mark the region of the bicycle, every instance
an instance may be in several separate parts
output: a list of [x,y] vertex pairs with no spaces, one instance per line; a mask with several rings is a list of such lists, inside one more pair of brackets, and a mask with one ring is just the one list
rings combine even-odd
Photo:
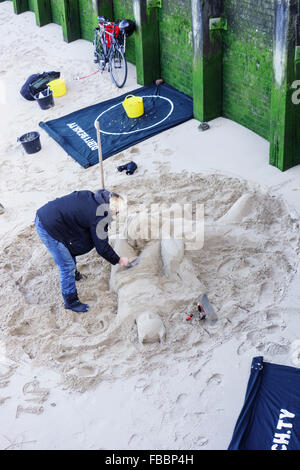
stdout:
[[93,43],[94,47],[94,62],[98,64],[100,71],[103,72],[107,65],[113,82],[117,87],[122,88],[126,81],[128,68],[125,54],[126,44],[126,30],[120,26],[122,22],[118,24],[107,20],[103,17],[98,17],[98,21],[99,27],[95,28],[94,39]]

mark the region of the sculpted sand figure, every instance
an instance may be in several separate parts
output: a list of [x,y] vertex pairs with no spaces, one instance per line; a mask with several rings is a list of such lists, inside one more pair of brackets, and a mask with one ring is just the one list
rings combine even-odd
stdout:
[[[140,255],[140,260],[138,264],[130,269],[119,266],[112,266],[110,288],[118,294],[118,321],[136,322],[139,342],[149,342],[162,341],[166,334],[164,323],[164,313],[172,311],[176,312],[178,305],[187,305],[188,300],[195,301],[206,291],[198,276],[189,255],[191,247],[191,235],[196,233],[195,226],[191,225],[192,218],[192,212],[187,210],[170,218],[169,210],[150,213],[142,212],[133,217],[129,218],[126,229],[126,237],[116,241],[115,249],[131,260]],[[241,223],[258,215],[252,194],[244,194],[233,205],[226,214],[211,225],[205,225],[205,238],[203,249],[218,250],[227,243],[241,245],[245,244],[255,246],[257,242],[252,236],[241,229]],[[177,237],[164,237],[168,233],[176,233]],[[197,249],[202,248],[202,240],[200,236]],[[197,222],[201,227],[197,231],[201,235],[202,219]],[[153,238],[153,233],[157,239]]]
[[[203,286],[199,280],[191,262],[185,255],[185,237],[189,238],[187,233],[182,233],[182,238],[165,238],[159,239],[159,232],[165,224],[170,224],[167,212],[162,214],[159,211],[151,215],[151,223],[149,224],[148,214],[143,212],[128,220],[126,238],[116,240],[115,249],[122,251],[123,255],[133,261],[139,254],[140,258],[138,265],[128,269],[118,266],[113,266],[111,271],[110,288],[118,294],[118,321],[137,322],[138,338],[141,343],[148,342],[162,341],[166,334],[164,323],[164,313],[168,312],[173,308],[175,312],[181,299],[184,303],[188,299],[198,298],[204,291]],[[172,228],[171,232],[174,233],[174,227],[184,227],[184,217],[176,217],[171,222]],[[184,214],[188,220],[191,214]],[[153,232],[158,239],[152,239]],[[186,226],[190,226],[187,222]]]

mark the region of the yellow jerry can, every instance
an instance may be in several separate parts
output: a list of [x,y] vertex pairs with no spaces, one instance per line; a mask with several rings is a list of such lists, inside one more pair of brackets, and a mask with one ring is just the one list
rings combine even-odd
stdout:
[[58,97],[62,96],[66,94],[66,87],[64,79],[59,78],[51,81],[48,83],[48,87],[52,90],[53,94],[54,97]]

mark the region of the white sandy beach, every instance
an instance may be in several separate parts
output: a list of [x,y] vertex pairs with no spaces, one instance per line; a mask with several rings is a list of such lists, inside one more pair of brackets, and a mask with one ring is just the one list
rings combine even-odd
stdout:
[[[139,344],[136,321],[141,303],[128,278],[127,290],[132,308],[120,322],[120,291],[111,289],[111,266],[93,251],[78,259],[78,268],[85,277],[78,285],[80,299],[90,304],[90,312],[81,316],[63,308],[57,269],[35,232],[34,219],[36,210],[48,201],[77,190],[97,190],[100,183],[99,165],[84,170],[39,127],[39,123],[117,96],[137,88],[134,66],[130,65],[126,86],[120,90],[113,85],[107,72],[81,80],[73,79],[94,72],[91,42],[80,40],[68,44],[63,41],[61,27],[53,23],[38,29],[32,12],[14,15],[12,1],[0,3],[1,53],[0,74],[0,202],[6,209],[0,217],[0,414],[1,418],[0,449],[149,449],[222,450],[227,448],[244,399],[252,358],[263,355],[265,361],[294,366],[292,355],[293,342],[300,339],[299,240],[300,182],[300,166],[283,173],[268,164],[268,142],[234,122],[221,118],[212,121],[210,131],[199,133],[197,120],[192,120],[158,135],[104,161],[105,184],[107,188],[127,196],[131,211],[137,211],[141,205],[162,202],[204,204],[205,224],[205,240],[203,250],[185,252],[185,260],[194,276],[194,284],[183,277],[180,282],[157,277],[160,269],[149,268],[149,275],[141,272],[145,283],[155,290],[155,304],[166,331],[165,340],[149,344]],[[24,100],[18,91],[30,74],[51,70],[59,71],[66,82],[67,94],[55,100],[55,106],[49,110],[41,110],[37,103]],[[219,316],[217,324],[209,325],[194,318],[190,323],[185,320],[197,294],[198,282],[207,293]],[[33,130],[41,132],[41,152],[28,156],[16,138]],[[117,171],[117,166],[131,160],[137,163],[138,169],[132,177]]]

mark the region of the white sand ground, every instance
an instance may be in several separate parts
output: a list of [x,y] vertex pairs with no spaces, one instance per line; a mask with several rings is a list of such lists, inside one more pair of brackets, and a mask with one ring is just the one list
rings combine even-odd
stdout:
[[[0,220],[1,248],[0,277],[0,414],[1,418],[0,449],[226,449],[243,402],[252,357],[262,354],[266,361],[292,365],[292,345],[299,337],[299,216],[300,166],[283,173],[268,165],[268,143],[243,127],[222,118],[213,121],[209,132],[199,133],[195,119],[158,135],[104,162],[106,186],[126,194],[133,208],[162,200],[204,203],[207,228],[204,250],[187,255],[218,311],[219,321],[216,327],[204,326],[195,320],[189,324],[184,319],[191,301],[183,290],[174,294],[172,287],[164,293],[172,299],[161,314],[167,333],[165,342],[142,346],[137,342],[135,326],[131,323],[116,329],[117,297],[109,288],[110,267],[92,253],[79,260],[80,270],[88,277],[78,285],[80,296],[91,304],[89,315],[79,317],[62,308],[56,269],[34,233],[33,222],[36,209],[49,200],[77,189],[96,189],[100,179],[99,168],[83,169],[41,130],[42,150],[34,156],[26,155],[15,139],[23,133],[39,129],[37,122],[57,117],[136,88],[135,68],[131,66],[125,88],[120,91],[113,86],[107,73],[76,82],[72,78],[93,72],[92,45],[82,40],[69,44],[63,43],[61,28],[53,24],[38,29],[31,11],[18,16],[13,14],[12,2],[2,2],[0,6],[1,52],[0,75],[0,201],[6,209]],[[60,70],[67,83],[68,95],[55,100],[55,108],[43,112],[36,103],[25,102],[17,92],[29,74],[45,70]],[[209,225],[227,214],[233,229],[219,240],[210,236]],[[117,165],[135,159],[139,168],[133,177],[116,172]],[[236,210],[240,196],[251,195],[245,212]]]

